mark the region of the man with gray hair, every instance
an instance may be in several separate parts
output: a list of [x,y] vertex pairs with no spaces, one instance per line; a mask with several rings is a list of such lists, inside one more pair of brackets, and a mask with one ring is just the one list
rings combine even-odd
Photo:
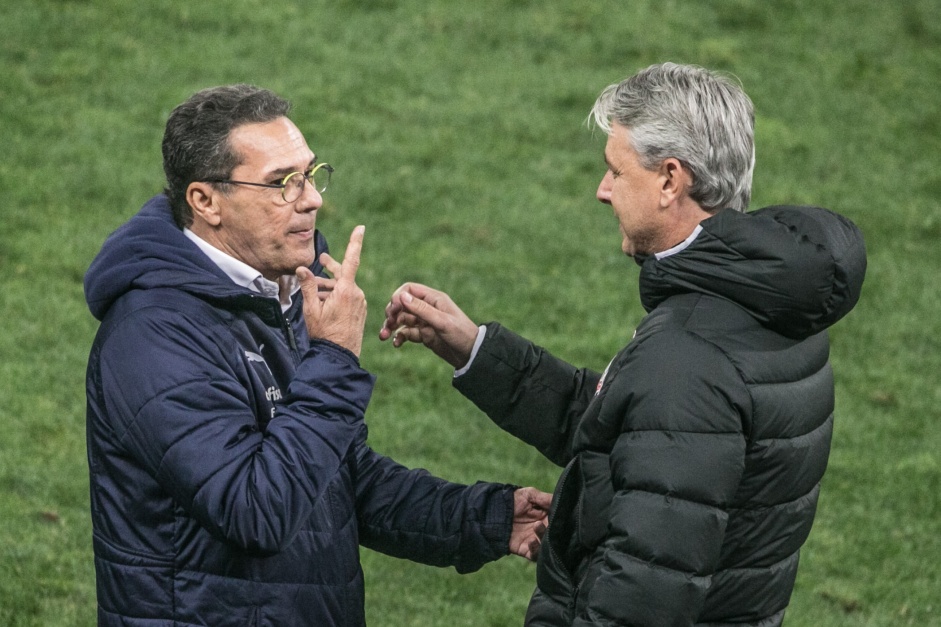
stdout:
[[602,372],[575,368],[498,324],[477,325],[443,293],[419,284],[405,284],[392,295],[380,339],[424,344],[456,368],[454,385],[503,429],[531,444],[564,469],[556,488],[537,569],[537,585],[525,620],[528,626],[647,625],[781,625],[794,586],[799,553],[813,522],[833,428],[834,388],[826,329],[848,313],[858,301],[866,265],[863,238],[851,221],[819,207],[773,206],[747,214],[754,161],[752,104],[737,83],[701,68],[664,62],[603,90],[590,116],[608,135],[604,156],[607,168],[596,193],[598,200],[611,207],[619,223],[623,251],[640,265],[640,298],[647,312],[631,339]]

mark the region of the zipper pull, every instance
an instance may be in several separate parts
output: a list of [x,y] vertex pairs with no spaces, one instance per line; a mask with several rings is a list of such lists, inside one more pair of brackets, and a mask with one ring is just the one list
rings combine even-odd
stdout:
[[286,327],[287,335],[290,346],[292,350],[296,353],[298,349],[295,336],[292,325],[288,319],[284,317],[284,322]]

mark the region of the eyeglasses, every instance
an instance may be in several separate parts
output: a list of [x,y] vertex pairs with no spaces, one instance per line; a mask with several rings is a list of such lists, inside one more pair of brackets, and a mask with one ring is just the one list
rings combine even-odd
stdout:
[[220,183],[245,185],[268,188],[279,188],[284,201],[288,203],[294,202],[300,198],[304,191],[305,185],[309,182],[318,193],[323,193],[329,185],[334,168],[325,162],[315,165],[307,174],[297,171],[293,172],[284,177],[280,183],[260,183],[222,179],[208,179],[203,182],[210,183]]

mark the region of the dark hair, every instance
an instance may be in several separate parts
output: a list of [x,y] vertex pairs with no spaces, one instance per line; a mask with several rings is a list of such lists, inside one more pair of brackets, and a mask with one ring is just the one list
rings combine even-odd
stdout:
[[229,143],[231,130],[245,124],[269,122],[287,115],[291,105],[288,101],[267,90],[244,84],[208,88],[200,91],[174,109],[168,119],[162,143],[163,163],[167,182],[165,192],[168,197],[175,221],[182,228],[192,224],[193,213],[186,199],[186,191],[190,183],[209,179],[227,179],[240,161],[240,156],[233,151]]

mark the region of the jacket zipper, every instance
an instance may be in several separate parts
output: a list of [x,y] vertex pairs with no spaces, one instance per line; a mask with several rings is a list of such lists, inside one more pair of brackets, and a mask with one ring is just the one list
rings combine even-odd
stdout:
[[270,299],[260,297],[256,295],[252,295],[252,299],[256,302],[260,302],[267,306],[272,307],[272,310],[280,321],[282,332],[286,339],[290,349],[295,366],[300,363],[300,356],[298,353],[298,348],[295,334],[290,319],[282,313],[278,304],[270,304]]
[[296,365],[299,363],[300,359],[298,352],[298,348],[295,335],[290,321],[287,317],[282,317],[284,331],[291,349],[293,359]]
[[[574,610],[577,604],[577,600],[581,582],[575,582],[574,573],[569,572],[567,567],[554,548],[552,542],[548,542],[548,548],[555,560],[563,569],[572,586],[572,595],[569,604],[569,609]],[[564,493],[565,485],[569,479],[574,463],[581,463],[576,456],[572,464],[566,471],[557,487],[557,491],[560,495]],[[577,506],[574,513],[576,531],[580,526],[579,508]],[[553,520],[549,520],[549,527],[551,530]],[[578,499],[581,500],[581,494]]]
[[296,339],[290,322],[286,317],[283,318],[284,326],[287,338],[292,351],[297,352],[297,348]]
[[[580,513],[584,496],[584,492],[580,491],[578,499],[575,506],[574,517],[574,526],[575,532],[574,534],[576,538],[580,537],[581,527]],[[572,573],[573,591],[571,606],[574,612],[577,605],[577,601],[581,585],[587,576],[588,569],[586,568],[582,578],[580,581],[575,581],[575,573]],[[578,565],[577,564],[576,569],[577,571]]]

